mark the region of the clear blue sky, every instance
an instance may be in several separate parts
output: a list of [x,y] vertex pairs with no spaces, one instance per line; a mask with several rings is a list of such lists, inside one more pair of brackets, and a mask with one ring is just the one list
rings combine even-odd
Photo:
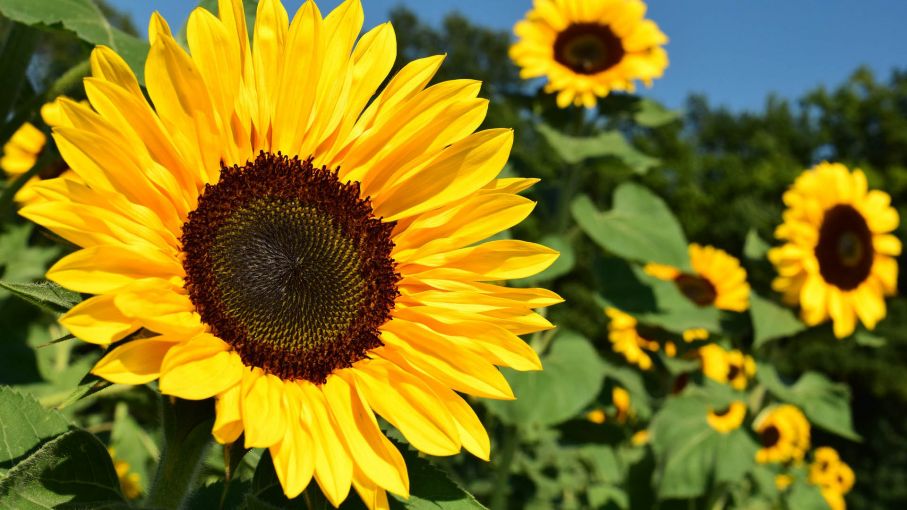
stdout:
[[[860,65],[868,65],[879,77],[887,78],[892,68],[907,68],[907,30],[903,27],[907,16],[907,0],[650,0],[648,16],[658,23],[671,40],[667,47],[671,62],[664,78],[656,82],[652,89],[643,93],[678,108],[692,91],[705,93],[713,104],[720,104],[736,109],[759,109],[770,91],[788,98],[796,97],[820,84],[837,85]],[[531,7],[531,0],[363,0],[368,28],[386,20],[388,10],[395,5],[406,5],[426,21],[437,25],[446,13],[456,9],[478,24],[508,30]],[[189,0],[111,0],[112,4],[134,15],[138,25],[144,28],[151,12],[156,9],[175,27],[180,27],[195,3]],[[332,9],[341,0],[322,0],[317,2],[323,13]],[[283,0],[291,14],[301,4],[301,0]]]

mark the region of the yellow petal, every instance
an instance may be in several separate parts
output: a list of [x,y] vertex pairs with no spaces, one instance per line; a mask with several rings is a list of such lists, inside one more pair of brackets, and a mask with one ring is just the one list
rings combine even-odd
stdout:
[[47,271],[47,278],[65,287],[75,291],[96,294],[110,293],[142,278],[154,278],[169,279],[173,277],[182,277],[183,271],[182,266],[176,258],[167,256],[155,250],[141,250],[121,245],[119,246],[97,246],[80,250],[63,258]]
[[300,382],[300,387],[306,395],[307,410],[311,424],[310,428],[315,445],[315,478],[327,499],[337,508],[347,496],[351,487],[353,468],[353,463],[350,452],[341,438],[339,427],[329,408],[321,389],[308,382]]
[[286,409],[283,403],[283,393],[284,385],[281,380],[270,374],[264,374],[258,367],[251,370],[245,370],[242,379],[242,412],[245,431],[245,444],[246,448],[259,447],[265,448],[272,446],[283,439],[286,427],[292,423],[286,413]]
[[93,368],[91,372],[96,375],[117,384],[128,384],[132,385],[145,384],[158,378],[163,360],[170,349],[179,343],[179,338],[159,336],[155,337],[134,340],[116,347],[104,356]]
[[162,393],[192,400],[199,400],[212,397],[239,383],[242,376],[243,366],[236,354],[229,351],[229,345],[210,334],[202,334],[187,342],[183,343],[170,350],[164,360],[161,368],[160,389]]
[[241,384],[236,384],[223,392],[216,397],[215,405],[216,417],[212,430],[212,434],[219,443],[224,444],[228,444],[236,441],[243,432],[241,409]]
[[75,306],[60,318],[60,323],[78,338],[88,342],[104,345],[112,343],[124,338],[140,328],[139,323],[133,319],[126,316],[114,305],[114,295],[100,295],[85,300]]
[[430,270],[421,273],[414,269],[408,271],[406,265],[402,265],[401,274],[418,274],[427,278],[442,274],[453,276],[463,280],[493,281],[515,279],[530,276],[541,272],[553,263],[559,256],[558,252],[544,246],[519,240],[495,240],[472,247],[465,248],[430,256],[411,262],[410,264],[441,269],[434,271]]
[[340,377],[333,375],[328,377],[327,383],[322,387],[328,404],[350,451],[355,452],[357,469],[361,469],[367,478],[383,488],[405,497],[409,494],[409,482],[405,463],[402,456],[381,431],[370,409],[366,408],[358,393],[347,381]]
[[361,361],[355,365],[356,388],[360,389],[369,406],[400,430],[409,442],[416,448],[428,454],[441,456],[456,454],[460,449],[459,433],[445,406],[438,398],[419,378],[400,369],[390,362],[378,359]]
[[315,457],[312,452],[316,447],[309,429],[301,420],[301,408],[305,399],[298,385],[291,383],[286,383],[283,390],[283,404],[286,417],[289,421],[282,440],[270,448],[273,458],[275,470],[287,497],[292,499],[299,495],[310,482],[314,472]]

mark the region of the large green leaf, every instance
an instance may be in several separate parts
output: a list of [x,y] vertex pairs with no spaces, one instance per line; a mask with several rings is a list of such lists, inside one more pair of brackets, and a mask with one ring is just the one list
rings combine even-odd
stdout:
[[830,381],[825,376],[815,372],[806,372],[795,383],[788,385],[782,380],[774,366],[760,363],[757,370],[757,378],[774,395],[781,400],[795,405],[801,409],[812,424],[846,438],[857,441],[861,439],[853,428],[850,405],[850,392],[848,386]]
[[541,124],[536,127],[538,131],[563,161],[569,164],[578,164],[589,159],[605,157],[614,157],[621,161],[636,172],[641,174],[658,165],[660,161],[639,151],[630,144],[620,132],[614,131],[604,131],[594,136],[582,138],[566,135],[555,129],[545,124]]
[[505,374],[517,399],[513,401],[485,401],[486,406],[505,423],[523,427],[535,424],[548,426],[558,424],[575,416],[597,397],[602,385],[606,367],[589,341],[576,333],[562,329],[552,341],[550,352],[541,359],[545,370],[538,372],[517,372],[507,370]]
[[147,43],[112,26],[95,3],[91,0],[59,0],[45,1],[23,0],[0,0],[0,13],[11,19],[28,25],[59,26],[75,33],[75,35],[84,41],[94,45],[106,45],[115,50],[130,66],[136,74],[140,82],[143,80],[144,64],[149,48]]
[[61,508],[128,508],[120,490],[118,478],[110,457],[104,445],[90,433],[82,430],[74,430],[65,433],[47,443],[25,460],[14,467],[0,483],[0,508],[21,510]]
[[604,249],[623,258],[641,262],[654,262],[673,266],[690,272],[687,240],[679,223],[663,200],[641,185],[628,182],[620,185],[614,192],[613,207],[610,211],[600,212],[587,195],[578,196],[571,205],[572,216],[585,233]]
[[55,283],[48,281],[33,283],[19,283],[0,280],[0,288],[7,290],[19,298],[53,314],[63,314],[81,301],[81,295],[68,290]]
[[646,98],[641,98],[638,102],[633,117],[636,122],[645,127],[658,127],[675,121],[680,118],[680,114],[676,111],[670,110],[654,100]]
[[69,427],[67,420],[58,412],[43,408],[33,397],[25,395],[14,389],[7,387],[0,387],[0,445],[0,476],[47,440],[62,433],[66,432]]
[[756,444],[742,427],[724,434],[710,427],[705,417],[711,408],[710,400],[724,397],[709,396],[706,389],[681,396],[671,398],[653,420],[651,426],[653,450],[658,461],[655,476],[655,482],[658,494],[662,498],[693,498],[704,494],[712,482],[739,482],[755,465]]
[[[33,229],[33,224],[28,223],[20,225],[9,224],[0,228],[0,265],[2,269],[0,273],[0,278],[8,282],[28,282],[43,276],[50,261],[57,257],[60,252],[59,247],[33,246],[29,242]],[[7,290],[0,288],[0,298],[8,294]]]
[[750,314],[752,319],[754,332],[754,348],[758,348],[767,342],[793,335],[805,329],[805,325],[796,317],[790,309],[779,306],[772,301],[761,296],[754,292],[750,292]]
[[[36,31],[29,27],[18,23],[12,24],[0,49],[0,124],[6,121],[27,80],[27,69],[39,39]],[[6,143],[6,139],[0,139],[0,144]]]

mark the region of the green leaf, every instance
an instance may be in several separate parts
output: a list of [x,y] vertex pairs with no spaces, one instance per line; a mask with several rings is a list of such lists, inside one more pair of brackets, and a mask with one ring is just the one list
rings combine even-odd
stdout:
[[711,408],[710,401],[727,399],[723,396],[710,395],[708,387],[700,392],[671,398],[653,420],[651,426],[653,450],[658,461],[655,476],[655,482],[659,496],[663,498],[691,498],[703,495],[713,482],[738,482],[755,467],[755,456],[758,446],[742,427],[725,434],[709,427],[706,417]]
[[637,108],[634,114],[634,120],[643,127],[659,127],[677,120],[680,118],[680,114],[663,106],[662,104],[650,99],[642,99],[637,103]]
[[120,491],[118,478],[110,457],[104,445],[91,434],[83,430],[75,430],[65,433],[47,443],[25,460],[14,467],[0,483],[0,508],[21,510],[34,509],[47,509],[64,507],[109,508],[128,508]]
[[69,427],[69,423],[60,413],[43,408],[33,397],[24,395],[9,387],[0,387],[0,443],[0,476],[47,440],[67,431]]
[[643,174],[660,163],[658,159],[649,156],[639,151],[630,144],[620,132],[614,131],[603,131],[595,136],[582,138],[566,135],[545,124],[538,124],[537,130],[563,161],[569,164],[578,164],[588,159],[607,157],[614,157],[621,161],[637,173]]
[[481,510],[485,508],[470,494],[456,483],[452,481],[441,471],[424,458],[410,448],[398,444],[407,466],[410,482],[410,497],[405,500],[392,495],[389,499],[391,508],[411,510]]
[[[0,123],[5,122],[8,118],[27,78],[27,69],[39,39],[37,31],[25,25],[14,23],[10,28],[0,54]],[[7,140],[0,140],[0,144],[5,143]]]
[[[0,274],[0,278],[9,282],[29,282],[44,275],[48,264],[60,254],[60,247],[33,246],[28,243],[33,230],[33,224],[28,223],[20,225],[8,224],[0,233],[0,266],[4,267]],[[0,298],[8,294],[6,290],[0,288]]]
[[750,229],[747,233],[744,248],[744,256],[751,260],[759,260],[764,259],[770,247],[770,245],[763,240],[754,229]]
[[828,510],[829,506],[823,497],[818,487],[812,484],[804,482],[799,482],[792,485],[786,493],[786,507],[790,510]]
[[31,0],[0,0],[0,13],[13,20],[29,25],[59,26],[74,33],[85,42],[95,45],[105,45],[116,51],[130,66],[135,73],[140,83],[143,83],[144,64],[149,48],[147,43],[112,26],[92,0],[59,0],[38,2]]
[[628,182],[620,185],[614,192],[613,208],[606,212],[599,212],[587,195],[578,196],[571,205],[572,215],[582,230],[604,249],[623,258],[641,262],[653,262],[673,266],[685,271],[691,271],[687,241],[679,223],[664,201],[643,186]]
[[150,482],[148,467],[149,463],[160,456],[160,452],[157,446],[146,430],[130,415],[129,406],[126,402],[118,402],[114,412],[114,420],[110,438],[110,447],[115,451],[117,459],[127,462],[130,467],[130,471],[138,475],[140,488],[143,492]]
[[793,335],[805,329],[805,325],[798,319],[790,309],[779,306],[772,301],[761,296],[753,291],[750,295],[750,313],[754,330],[754,348],[758,348],[768,342]]
[[806,372],[793,385],[788,385],[782,380],[774,366],[760,363],[757,370],[757,379],[774,395],[781,400],[792,404],[800,408],[812,424],[830,432],[855,441],[861,441],[860,437],[853,428],[850,405],[850,391],[847,385],[830,381],[825,376],[815,372]]
[[44,281],[33,283],[17,283],[0,280],[0,288],[5,289],[21,299],[53,314],[63,314],[81,301],[80,294],[68,290],[55,283],[48,281]]
[[550,352],[541,359],[545,370],[538,372],[519,372],[507,370],[505,374],[517,398],[513,401],[485,401],[485,405],[505,423],[521,427],[536,424],[546,426],[555,425],[574,417],[594,400],[600,391],[606,367],[589,341],[576,333],[562,329],[552,341]]
[[874,334],[860,328],[853,337],[856,344],[861,346],[873,348],[880,348],[886,346],[888,342],[886,338]]

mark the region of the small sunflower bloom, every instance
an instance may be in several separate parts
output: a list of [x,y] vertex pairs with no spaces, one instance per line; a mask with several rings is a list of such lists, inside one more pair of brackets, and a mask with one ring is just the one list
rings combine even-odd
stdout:
[[752,379],[756,371],[756,364],[752,357],[737,350],[726,350],[717,344],[709,344],[700,348],[698,352],[702,363],[703,374],[707,377],[722,384],[728,384],[735,389],[741,391],[746,389],[748,381]]
[[733,401],[724,409],[716,410],[711,408],[706,417],[708,423],[710,427],[722,434],[727,434],[739,428],[742,424],[746,415],[746,405],[740,401]]
[[683,339],[686,343],[694,343],[692,342],[707,340],[709,337],[709,333],[707,329],[701,328],[694,328],[685,330],[682,335]]
[[598,98],[606,97],[611,91],[634,91],[636,79],[651,87],[653,79],[660,78],[668,65],[667,52],[662,48],[669,40],[652,20],[645,19],[646,4],[640,0],[536,0],[533,8],[513,28],[518,40],[510,49],[510,56],[521,69],[521,77],[527,79],[547,77],[546,92],[558,94],[556,100],[559,108],[566,108],[572,104],[593,108]]
[[140,479],[139,475],[131,470],[131,466],[128,462],[118,459],[114,448],[107,448],[113,462],[120,486],[124,496],[130,500],[138,499],[142,494]]
[[672,266],[650,263],[643,268],[648,274],[662,280],[675,282],[679,290],[691,301],[699,306],[714,306],[718,309],[739,312],[747,311],[749,304],[750,287],[747,281],[747,274],[738,259],[719,249],[711,246],[703,246],[693,243],[687,248],[694,273],[685,273]]
[[608,326],[608,337],[614,351],[620,354],[630,363],[636,365],[643,370],[649,370],[652,366],[652,360],[648,352],[657,352],[660,348],[658,342],[645,338],[639,333],[637,319],[615,308],[609,307],[604,311],[610,320]]
[[98,46],[91,55],[92,76],[84,80],[90,107],[62,100],[63,120],[53,128],[58,149],[81,181],[53,179],[34,186],[46,201],[23,208],[20,213],[82,248],[51,267],[48,278],[74,291],[92,295],[59,319],[74,336],[108,348],[92,373],[118,384],[143,384],[157,380],[161,393],[189,400],[215,399],[214,439],[225,445],[243,438],[245,448],[268,448],[283,492],[292,499],[314,482],[335,507],[354,489],[369,508],[388,508],[387,490],[406,498],[410,484],[403,456],[382,431],[378,416],[399,430],[413,448],[430,455],[451,456],[464,449],[487,461],[491,448],[486,430],[461,393],[486,398],[515,398],[499,367],[539,371],[539,356],[518,336],[554,327],[533,309],[562,301],[546,289],[504,287],[499,282],[534,275],[556,260],[556,251],[519,240],[482,241],[521,222],[535,205],[517,194],[536,180],[497,178],[509,156],[513,135],[507,128],[479,131],[489,102],[477,97],[481,83],[467,79],[430,84],[444,57],[428,57],[407,64],[382,87],[396,59],[396,37],[389,23],[359,35],[365,17],[359,0],[348,0],[323,17],[314,1],[305,2],[291,18],[279,0],[260,0],[250,41],[241,0],[219,0],[217,16],[198,7],[187,22],[188,52],[175,40],[166,21],[156,13],[151,17],[145,79],[150,104],[126,62],[110,48]]
[[843,165],[835,163],[822,163],[800,175],[783,197],[786,209],[783,215],[784,222],[775,230],[775,236],[786,244],[769,250],[768,256],[779,274],[772,285],[789,305],[800,305],[802,321],[811,326],[832,320],[835,337],[844,338],[853,333],[858,319],[870,331],[886,316],[885,297],[896,294],[898,267],[896,260],[902,249],[901,241],[892,234],[899,224],[899,216],[886,192],[869,190],[865,174],[858,169],[852,171]]
[[784,491],[788,489],[792,484],[794,480],[793,477],[787,474],[778,474],[775,478],[775,482],[776,488],[780,491]]
[[784,463],[794,461],[802,461],[810,444],[810,425],[804,414],[795,406],[788,404],[782,404],[764,410],[755,420],[753,426],[759,437],[761,447],[756,454],[756,461],[762,463]]
[[[10,181],[27,172],[34,167],[47,141],[45,134],[33,124],[26,122],[16,130],[8,142],[3,146],[2,157],[0,157],[0,167]],[[44,178],[50,178],[59,177],[71,180],[77,180],[75,173],[63,166],[56,168],[49,169],[51,175],[44,175],[32,177],[15,193],[14,199],[17,204],[24,205],[40,201],[41,197],[31,188]],[[45,124],[50,125],[55,125],[62,121],[62,113],[59,103],[55,101],[42,106],[40,114]]]
[[842,510],[846,508],[844,497],[852,488],[855,481],[854,471],[842,460],[834,449],[829,447],[821,447],[816,449],[813,455],[813,460],[809,468],[809,482],[818,486],[824,498],[831,508],[837,510]]
[[585,418],[590,422],[599,425],[605,423],[607,419],[605,411],[599,408],[598,409],[594,409],[586,413]]
[[645,429],[635,432],[631,438],[631,444],[635,446],[640,446],[644,445],[648,443],[650,439],[650,434],[648,429]]
[[612,402],[615,408],[615,419],[620,423],[625,423],[632,416],[631,405],[631,398],[629,392],[623,388],[619,387],[614,387],[612,390]]

